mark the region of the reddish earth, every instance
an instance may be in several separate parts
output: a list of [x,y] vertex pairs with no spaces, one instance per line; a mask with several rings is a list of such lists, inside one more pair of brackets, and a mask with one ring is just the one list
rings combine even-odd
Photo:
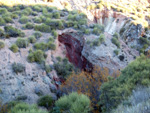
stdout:
[[85,70],[90,71],[92,68],[92,64],[83,56],[82,55],[83,46],[77,38],[73,37],[74,36],[69,33],[64,33],[58,36],[58,38],[59,42],[64,44],[66,48],[66,55],[70,62],[76,66],[77,67],[81,69],[81,70]]

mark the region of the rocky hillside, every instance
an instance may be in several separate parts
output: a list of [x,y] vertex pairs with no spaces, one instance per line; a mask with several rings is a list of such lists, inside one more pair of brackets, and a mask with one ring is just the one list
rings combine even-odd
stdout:
[[[59,93],[59,87],[64,80],[70,75],[72,71],[81,70],[91,72],[95,66],[105,67],[109,69],[110,74],[114,71],[123,69],[141,53],[144,53],[149,50],[150,42],[149,35],[150,37],[149,24],[149,10],[150,10],[148,1],[126,1],[126,2],[120,0],[108,1],[110,0],[105,1],[79,0],[72,0],[68,1],[64,0],[44,1],[40,0],[21,0],[15,1],[7,0],[5,2],[1,1],[0,12],[0,97],[3,103],[6,103],[13,100],[22,100],[28,103],[36,103],[40,96],[50,94],[55,101]],[[22,3],[25,5],[14,5],[17,3]],[[129,7],[131,2],[132,2],[134,7]],[[140,9],[137,4],[144,6]],[[128,10],[124,9],[129,6]],[[3,4],[10,4],[7,6]]]

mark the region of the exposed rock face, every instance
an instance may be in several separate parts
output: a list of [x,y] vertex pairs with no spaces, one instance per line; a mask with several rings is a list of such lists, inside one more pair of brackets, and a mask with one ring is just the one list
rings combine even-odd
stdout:
[[[70,62],[71,62],[77,67],[81,69],[85,70],[89,69],[88,70],[92,69],[92,65],[82,54],[84,44],[84,40],[82,38],[79,42],[79,40],[75,38],[77,37],[73,35],[73,32],[71,36],[70,33],[65,33],[61,35],[59,35],[58,40],[65,45],[66,49],[67,53],[66,51],[66,56],[67,56]],[[77,36],[78,38],[78,35]]]
[[136,25],[132,24],[132,20],[128,17],[127,17],[121,13],[116,12],[108,10],[109,9],[106,9],[102,10],[96,10],[92,11],[92,13],[94,17],[94,22],[105,26],[105,32],[106,32],[111,35],[113,35],[115,33],[119,33],[124,42],[130,47],[140,48],[139,37],[143,35],[144,34],[144,30],[141,24]]
[[[120,53],[117,57],[114,53],[114,50],[118,48],[111,42],[111,37],[106,37],[106,39],[105,43],[101,44],[101,45],[96,47],[92,47],[86,43],[86,38],[87,40],[89,36],[85,36],[77,34],[77,33],[68,32],[59,35],[59,41],[64,44],[66,48],[67,54],[66,54],[70,61],[78,67],[82,69],[90,69],[92,66],[97,65],[98,65],[102,67],[106,67],[110,69],[111,70],[116,70],[121,69],[127,66],[127,64],[133,60],[134,60],[135,56],[138,56],[138,52],[135,50],[130,48],[121,40],[120,39],[122,49],[120,52]],[[93,35],[93,39],[95,38]]]

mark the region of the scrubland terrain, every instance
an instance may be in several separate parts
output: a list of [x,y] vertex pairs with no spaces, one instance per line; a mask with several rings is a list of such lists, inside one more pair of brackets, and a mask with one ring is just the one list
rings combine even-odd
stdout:
[[88,0],[15,0],[0,0],[0,112],[5,113],[149,113],[150,111],[150,85],[150,37],[149,16],[150,6],[149,1],[145,0],[142,1],[138,0],[104,0],[96,1]]

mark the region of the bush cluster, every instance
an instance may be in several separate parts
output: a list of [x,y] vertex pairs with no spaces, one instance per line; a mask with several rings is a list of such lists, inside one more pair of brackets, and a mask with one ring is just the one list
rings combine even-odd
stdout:
[[60,111],[75,113],[88,113],[90,110],[90,100],[86,95],[75,93],[77,92],[74,92],[68,95],[66,95],[58,99],[55,103],[56,107],[58,107]]
[[145,56],[141,56],[131,63],[123,70],[122,70],[121,74],[117,79],[113,80],[110,81],[103,84],[100,89],[101,93],[100,99],[99,103],[102,108],[104,111],[108,111],[112,109],[117,107],[123,100],[127,100],[130,95],[132,94],[132,90],[134,90],[137,86],[137,84],[143,86],[149,86],[150,84],[149,72],[150,68],[150,59],[149,59]]
[[58,75],[59,75],[65,78],[66,77],[70,75],[74,69],[73,65],[69,63],[67,59],[63,59],[63,61],[62,62],[58,62],[54,64],[54,67]]
[[36,42],[36,38],[34,36],[30,36],[28,39],[29,43],[35,43]]
[[29,22],[29,20],[27,16],[22,16],[19,20],[20,23],[23,24],[27,24],[25,23]]
[[7,16],[9,17],[5,17],[2,19],[4,19],[6,23],[13,23],[13,19],[12,21],[11,17]]
[[25,29],[33,29],[34,27],[34,25],[33,24],[28,22],[27,24],[22,27]]
[[7,38],[12,37],[17,37],[19,36],[22,37],[26,35],[22,32],[20,32],[22,31],[11,26],[6,26],[4,27],[6,34],[6,36]]
[[2,39],[5,35],[4,31],[1,29],[0,30],[0,36]]
[[12,113],[49,113],[45,110],[43,110],[39,109],[36,105],[30,105],[26,103],[19,103],[15,105],[10,111]]
[[4,42],[0,41],[0,49],[4,48],[5,45]]
[[40,38],[42,35],[42,33],[37,31],[38,32],[36,32],[33,34],[36,39]]
[[10,50],[14,52],[14,53],[18,52],[19,49],[17,45],[15,44],[13,44],[10,48]]
[[49,95],[45,95],[47,96],[40,97],[40,100],[39,98],[37,104],[40,106],[46,107],[47,109],[51,107],[53,103],[53,100],[51,96]]
[[28,47],[29,44],[27,39],[19,38],[18,38],[16,42],[16,45],[20,48],[24,48]]
[[23,64],[19,63],[13,63],[12,66],[13,71],[16,73],[21,73],[21,72],[25,71],[25,66]]
[[36,23],[42,23],[42,19],[37,17],[34,19],[35,24]]
[[120,43],[118,39],[114,37],[113,36],[112,40],[111,40],[113,44],[115,44],[119,49],[120,47]]
[[45,24],[41,24],[43,25],[37,25],[33,28],[37,31],[44,32],[46,33],[50,33],[51,31],[51,27]]
[[5,20],[1,17],[0,18],[0,26],[4,26],[6,24]]
[[47,57],[43,51],[41,50],[36,50],[36,51],[29,53],[28,58],[27,58],[29,62],[33,63],[31,62],[34,62],[41,63],[46,60],[44,59]]

